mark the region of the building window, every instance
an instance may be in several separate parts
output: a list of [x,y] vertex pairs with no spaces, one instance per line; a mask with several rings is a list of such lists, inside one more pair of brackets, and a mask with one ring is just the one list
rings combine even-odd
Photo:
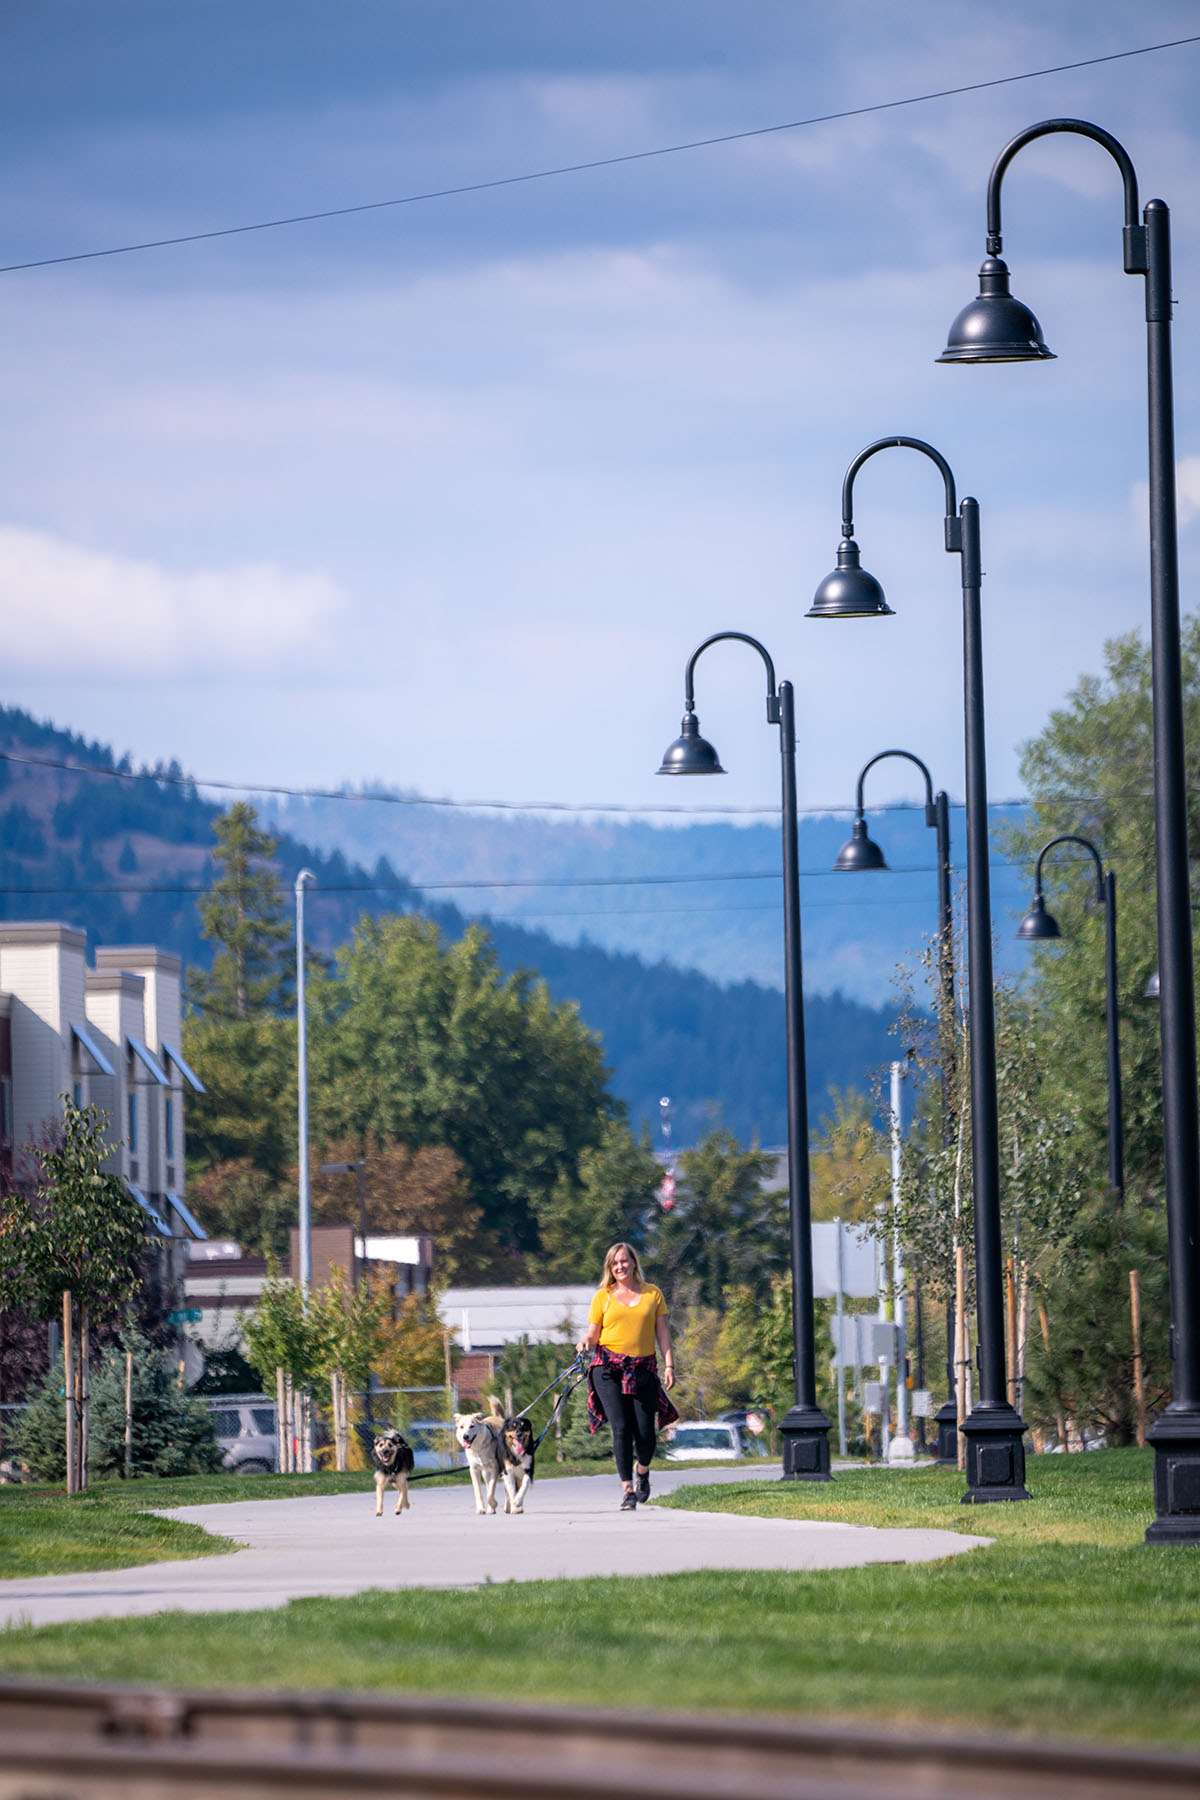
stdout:
[[84,1104],[83,1091],[83,1084],[81,1080],[75,1080],[73,1088],[73,1098],[76,1108],[82,1109]]
[[138,1119],[137,1096],[136,1092],[131,1092],[128,1097],[128,1143],[130,1154],[135,1156],[138,1152]]
[[0,1140],[11,1140],[13,1131],[12,1118],[12,1082],[10,1077],[2,1077],[0,1081]]
[[175,1114],[173,1097],[168,1096],[165,1103],[165,1123],[166,1157],[168,1161],[174,1161],[175,1145]]

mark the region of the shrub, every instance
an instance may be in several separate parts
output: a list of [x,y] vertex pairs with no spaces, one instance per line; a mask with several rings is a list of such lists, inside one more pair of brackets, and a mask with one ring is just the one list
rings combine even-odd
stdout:
[[[131,1468],[133,1475],[169,1476],[213,1471],[221,1467],[222,1453],[214,1435],[212,1415],[205,1404],[180,1387],[173,1372],[164,1362],[161,1354],[138,1335],[128,1334],[119,1348],[109,1352],[91,1374],[91,1394],[88,1472],[96,1478],[123,1477],[125,1464],[125,1351],[133,1351]],[[36,1480],[61,1482],[65,1477],[65,1431],[62,1358],[35,1394],[14,1433],[15,1447]]]

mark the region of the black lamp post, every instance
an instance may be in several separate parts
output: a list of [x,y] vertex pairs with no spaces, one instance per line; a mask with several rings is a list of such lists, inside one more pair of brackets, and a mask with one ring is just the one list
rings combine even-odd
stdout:
[[1137,176],[1125,148],[1103,128],[1076,119],[1054,119],[1029,127],[1006,144],[992,168],[987,192],[987,256],[980,274],[980,294],[953,323],[941,362],[1038,360],[1051,356],[1032,311],[1011,297],[1002,250],[1000,195],[1002,179],[1013,158],[1026,144],[1047,134],[1070,133],[1092,139],[1108,151],[1120,170],[1124,191],[1123,267],[1126,273],[1144,276],[1148,355],[1150,561],[1156,872],[1165,1179],[1170,1273],[1174,1398],[1148,1434],[1155,1451],[1155,1520],[1146,1533],[1147,1542],[1200,1543],[1200,1119],[1198,1115],[1193,946],[1188,875],[1188,823],[1180,637],[1171,336],[1170,224],[1168,207],[1159,198],[1149,201],[1139,217]]
[[[925,784],[925,823],[937,832],[938,952],[941,1124],[943,1146],[951,1142],[953,1131],[949,1091],[949,1072],[954,1040],[953,928],[951,902],[951,857],[948,797],[943,789],[934,793],[931,774],[922,759],[901,748],[880,752],[866,763],[857,777],[855,815],[851,839],[840,849],[833,868],[841,872],[874,872],[888,868],[882,849],[869,837],[864,814],[864,786],[866,774],[878,763],[892,757],[908,760],[921,771]],[[946,1313],[946,1359],[948,1399],[933,1418],[937,1428],[937,1462],[957,1462],[957,1415],[954,1370],[955,1309],[953,1301],[948,1301]]]
[[1006,1386],[998,1131],[980,591],[982,578],[978,503],[968,496],[957,508],[954,475],[941,453],[920,439],[896,436],[878,440],[860,452],[846,471],[842,500],[843,536],[836,570],[818,586],[809,618],[876,617],[891,614],[879,582],[861,568],[859,549],[853,538],[853,482],[861,466],[876,453],[892,447],[910,447],[931,459],[942,473],[945,491],[945,547],[960,556],[964,617],[964,655],[970,1083],[979,1355],[979,1398],[961,1428],[967,1441],[967,1503],[1026,1499],[1023,1422],[1007,1398]]
[[1035,872],[1035,893],[1032,905],[1018,928],[1017,937],[1028,942],[1056,941],[1062,934],[1056,919],[1045,908],[1042,880],[1042,865],[1048,852],[1061,844],[1077,844],[1087,850],[1095,863],[1097,903],[1103,908],[1105,920],[1105,955],[1109,1184],[1118,1202],[1124,1198],[1125,1182],[1117,978],[1117,914],[1115,873],[1104,870],[1099,853],[1089,839],[1069,834],[1052,839],[1039,851]]
[[711,635],[692,653],[685,670],[685,712],[680,735],[665,751],[659,775],[723,775],[715,748],[700,736],[694,701],[694,669],[699,658],[711,645],[730,639],[748,644],[761,656],[767,673],[766,721],[779,727],[782,771],[782,803],[789,1196],[792,1276],[792,1303],[796,1401],[779,1426],[784,1442],[784,1478],[814,1481],[830,1481],[829,1419],[816,1403],[809,1156],[799,890],[794,700],[791,682],[776,683],[773,661],[761,642],[741,632],[727,631]]

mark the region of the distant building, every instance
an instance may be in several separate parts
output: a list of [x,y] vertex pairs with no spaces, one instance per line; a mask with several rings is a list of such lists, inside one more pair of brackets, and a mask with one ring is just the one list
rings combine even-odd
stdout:
[[188,1243],[206,1235],[184,1200],[184,1094],[204,1090],[180,1052],[181,959],[153,946],[98,947],[92,968],[87,965],[85,932],[59,922],[0,924],[0,1163],[9,1177],[24,1145],[35,1144],[48,1122],[61,1117],[64,1093],[81,1106],[96,1103],[108,1116],[112,1149],[105,1167],[119,1176],[146,1214],[164,1252],[163,1278],[173,1290],[181,1285]]
[[[238,1243],[228,1240],[211,1240],[191,1243],[185,1285],[185,1306],[193,1316],[186,1324],[187,1337],[202,1350],[242,1349],[244,1318],[256,1308],[269,1271],[265,1258],[244,1255]],[[369,1235],[363,1242],[350,1225],[325,1225],[312,1227],[312,1285],[315,1290],[327,1284],[333,1270],[341,1268],[355,1283],[365,1268],[386,1274],[398,1299],[426,1294],[433,1271],[433,1241],[426,1235],[376,1237]],[[299,1262],[298,1229],[293,1227],[291,1254],[280,1266],[279,1275],[290,1279]]]
[[585,1326],[595,1285],[561,1285],[540,1287],[446,1288],[439,1301],[439,1315],[444,1326],[456,1334],[461,1360],[456,1373],[461,1393],[478,1398],[492,1379],[505,1346],[525,1338],[531,1343],[569,1341],[572,1347]]

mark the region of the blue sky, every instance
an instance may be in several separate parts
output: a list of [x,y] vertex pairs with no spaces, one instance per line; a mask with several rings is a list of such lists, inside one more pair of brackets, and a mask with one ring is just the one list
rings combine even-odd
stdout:
[[[3,697],[150,760],[176,755],[199,776],[301,785],[377,779],[439,796],[651,805],[665,798],[652,770],[679,723],[683,661],[698,638],[725,627],[760,634],[798,691],[801,801],[845,802],[862,761],[890,743],[917,750],[952,794],[962,790],[959,564],[942,550],[940,482],[922,458],[891,453],[859,481],[858,540],[898,614],[881,624],[820,625],[802,617],[836,550],[844,465],[870,439],[898,431],[937,443],[983,511],[989,748],[994,796],[1020,792],[1017,751],[1116,633],[1147,624],[1143,286],[1120,272],[1120,181],[1099,148],[1059,139],[1026,150],[1006,181],[1006,255],[1059,360],[1048,365],[969,370],[934,366],[950,320],[975,290],[989,164],[1015,130],[1055,113],[1096,119],[1126,142],[1142,184],[1173,210],[1184,602],[1200,562],[1200,430],[1194,297],[1200,268],[1200,44],[1097,67],[605,170],[280,230],[0,276],[0,598],[6,619]],[[1188,0],[972,6],[962,0],[642,4],[245,0],[10,0],[0,17],[0,262],[11,263],[403,195],[888,101],[1189,35],[1200,23]],[[729,768],[722,803],[774,805],[779,771],[756,663],[730,649],[700,666],[699,715]],[[900,763],[879,771],[878,800],[913,791]],[[715,804],[710,785],[666,798]]]

